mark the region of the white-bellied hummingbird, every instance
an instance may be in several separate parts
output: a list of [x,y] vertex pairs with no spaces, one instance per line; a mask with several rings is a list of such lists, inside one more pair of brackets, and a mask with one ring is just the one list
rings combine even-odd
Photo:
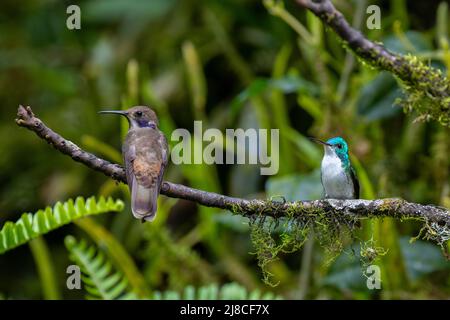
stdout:
[[325,142],[315,138],[309,138],[313,141],[322,144],[324,147],[325,152],[321,164],[321,180],[325,194],[325,198],[340,199],[355,199],[359,198],[360,185],[355,172],[350,162],[348,151],[348,146],[345,140],[340,137],[334,137]]
[[164,135],[158,128],[158,119],[154,111],[145,106],[136,106],[127,110],[121,111],[101,111],[98,113],[107,113],[118,114],[126,117],[129,123],[129,129],[122,147],[122,152],[126,174],[127,182],[130,189],[131,197],[131,207],[134,217],[143,221],[151,221],[155,218],[157,207],[157,200],[160,190],[164,171],[168,161],[168,146],[167,141]]

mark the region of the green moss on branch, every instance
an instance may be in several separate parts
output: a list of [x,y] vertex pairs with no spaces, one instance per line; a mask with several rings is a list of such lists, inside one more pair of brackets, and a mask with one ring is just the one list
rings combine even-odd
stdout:
[[390,52],[381,44],[373,42],[364,37],[362,33],[352,27],[341,13],[335,8],[330,0],[296,0],[300,5],[308,9],[318,16],[322,21],[333,29],[344,42],[344,46],[352,50],[359,59],[368,64],[376,68],[390,72],[395,75],[400,82],[407,96],[399,102],[403,107],[406,112],[414,112],[418,114],[417,120],[433,120],[437,121],[446,127],[450,127],[450,80],[443,75],[441,71],[425,64],[416,57],[411,55],[402,55]]

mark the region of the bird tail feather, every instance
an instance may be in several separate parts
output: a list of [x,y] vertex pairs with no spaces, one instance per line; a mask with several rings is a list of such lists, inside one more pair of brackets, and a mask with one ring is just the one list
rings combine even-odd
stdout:
[[132,212],[134,217],[138,219],[144,219],[147,221],[153,221],[156,215],[157,207],[157,200],[159,192],[159,189],[157,185],[147,188],[138,184],[135,179],[133,179],[131,197],[131,206]]

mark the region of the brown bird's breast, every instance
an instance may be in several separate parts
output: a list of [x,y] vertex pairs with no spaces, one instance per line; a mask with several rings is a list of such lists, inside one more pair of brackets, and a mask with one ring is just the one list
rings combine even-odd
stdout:
[[150,128],[137,128],[129,131],[125,140],[123,147],[123,153],[125,165],[127,173],[127,179],[130,183],[132,174],[134,176],[138,184],[148,188],[156,184],[161,182],[163,171],[167,163],[167,157],[168,149],[167,142],[163,134],[158,130]]

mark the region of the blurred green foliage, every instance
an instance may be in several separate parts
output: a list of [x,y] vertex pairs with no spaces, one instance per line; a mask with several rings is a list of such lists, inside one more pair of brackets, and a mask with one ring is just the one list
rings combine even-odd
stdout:
[[[126,207],[122,212],[81,219],[0,256],[0,296],[4,298],[84,298],[85,290],[68,290],[66,286],[66,267],[72,263],[63,242],[66,234],[74,234],[81,242],[67,240],[69,251],[81,258],[88,245],[97,247],[101,261],[120,273],[115,283],[126,283],[137,296],[170,297],[220,297],[218,285],[236,286],[227,297],[259,296],[260,292],[287,298],[448,298],[450,294],[450,266],[434,244],[418,240],[410,244],[407,240],[419,232],[420,224],[413,221],[365,221],[356,237],[363,242],[371,239],[388,252],[376,262],[382,268],[382,290],[367,290],[360,266],[358,241],[343,239],[347,248],[332,264],[324,264],[328,254],[311,239],[300,252],[282,255],[268,266],[279,285],[274,288],[265,286],[255,257],[246,218],[181,200],[160,197],[158,216],[154,222],[142,224],[130,215],[128,189],[56,152],[29,132],[16,126],[13,120],[18,104],[31,105],[36,113],[54,130],[91,152],[115,162],[121,161],[120,144],[127,128],[127,121],[97,115],[97,111],[108,108],[125,108],[138,104],[150,105],[159,115],[161,128],[169,138],[174,128],[193,129],[193,120],[203,120],[203,128],[280,128],[280,170],[277,176],[263,177],[255,165],[169,165],[165,179],[205,190],[249,198],[283,197],[287,200],[312,199],[322,196],[318,170],[323,151],[306,138],[311,135],[323,138],[340,135],[349,142],[352,160],[361,179],[363,198],[400,197],[415,202],[450,206],[449,129],[434,122],[414,122],[415,114],[405,114],[394,102],[403,95],[392,75],[379,72],[361,64],[344,49],[341,41],[314,16],[289,1],[225,0],[171,0],[86,0],[77,2],[81,9],[81,30],[67,30],[66,24],[68,1],[43,0],[5,1],[0,3],[0,155],[0,228],[8,221],[17,221],[23,212],[32,212],[72,197],[92,195],[125,199]],[[335,5],[372,40],[382,42],[394,52],[410,53],[450,75],[449,8],[444,1],[410,1],[402,0],[354,1],[335,0]],[[365,4],[378,4],[382,9],[382,29],[365,29]],[[103,284],[102,279],[87,291],[91,295],[98,295]],[[120,291],[103,297],[120,297]]]

